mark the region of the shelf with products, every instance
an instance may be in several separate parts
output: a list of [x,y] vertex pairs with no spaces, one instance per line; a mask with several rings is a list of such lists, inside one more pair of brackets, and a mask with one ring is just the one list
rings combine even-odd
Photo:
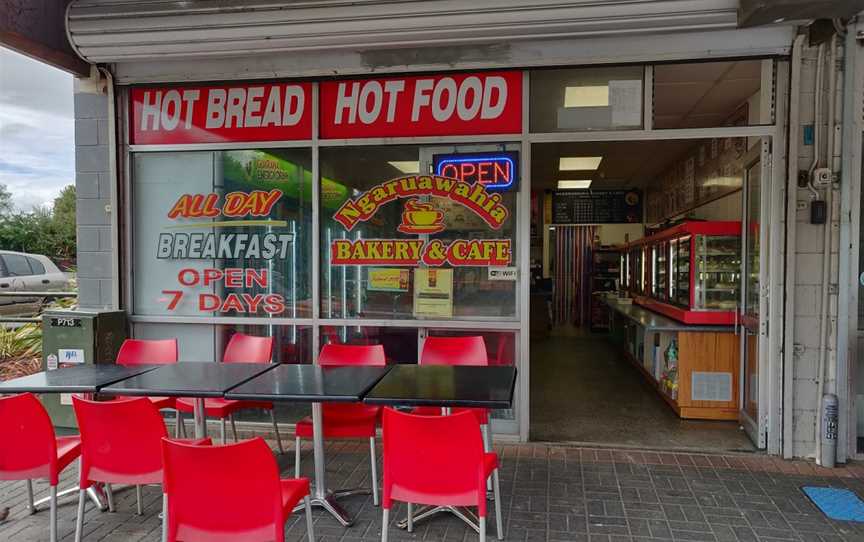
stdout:
[[622,273],[621,249],[612,245],[594,248],[592,259],[592,269],[590,279],[592,296],[591,307],[591,330],[597,332],[604,332],[609,330],[610,317],[607,306],[597,297],[606,292],[614,292],[618,290]]
[[[630,265],[629,274],[633,277],[626,288],[634,296],[635,302],[682,322],[693,324],[733,324],[739,302],[741,283],[741,222],[713,222],[687,221],[627,245],[625,249]],[[641,262],[648,262],[649,274],[642,271]]]

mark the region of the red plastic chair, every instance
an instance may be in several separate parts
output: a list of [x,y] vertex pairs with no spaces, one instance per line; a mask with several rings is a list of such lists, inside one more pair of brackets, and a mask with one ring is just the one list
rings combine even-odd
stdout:
[[244,541],[284,541],[284,523],[301,499],[305,501],[305,510],[309,542],[314,542],[308,479],[280,479],[277,462],[264,440],[259,437],[254,439],[224,446],[200,447],[164,440],[162,446],[165,469],[163,486],[167,496],[167,541],[199,542]]
[[[324,438],[369,438],[373,503],[377,506],[379,502],[378,491],[376,447],[376,430],[381,408],[358,403],[323,403],[322,408],[322,415]],[[322,366],[386,366],[386,356],[382,345],[359,345],[325,344],[319,354],[318,363]],[[313,425],[311,417],[307,416],[296,423],[295,430],[295,476],[300,477],[300,447],[301,439],[313,439]]]
[[486,530],[486,481],[492,476],[495,506],[497,538],[503,540],[503,522],[501,512],[500,487],[497,468],[498,464],[497,454],[484,452],[476,417],[468,411],[446,416],[428,416],[403,413],[385,407],[383,415],[383,433],[384,457],[382,542],[386,542],[388,537],[389,513],[393,499],[408,503],[408,530],[413,532],[413,504],[440,506],[476,506],[478,510],[480,541],[485,542]]
[[[164,364],[172,364],[178,362],[178,350],[177,339],[152,340],[136,339],[126,339],[117,354],[115,362],[119,365],[128,366]],[[155,405],[157,409],[175,408],[175,400],[171,397],[150,397],[151,402]]]
[[[430,336],[425,339],[419,361],[419,365],[449,365],[488,366],[489,362],[484,340],[482,336],[464,336],[450,337]],[[471,409],[453,409],[453,413],[467,410],[473,412],[480,424],[485,449],[488,453],[492,451],[491,433],[489,429],[489,409],[475,408]],[[419,407],[412,411],[416,414],[429,415],[440,414],[440,409],[433,407]]]
[[50,486],[50,542],[57,542],[57,487],[60,472],[80,455],[80,440],[79,436],[56,437],[50,417],[40,402],[33,394],[25,393],[19,395],[0,397],[0,470],[0,480],[25,480],[27,485],[28,507],[31,514],[36,512],[32,479],[47,479]]
[[[275,432],[280,453],[285,453],[275,416],[273,402],[231,400],[216,398],[204,400],[205,408],[205,416],[221,419],[221,443],[225,445],[226,420],[230,420],[234,441],[238,441],[234,416],[237,411],[245,409],[261,409],[270,411],[272,425]],[[272,358],[273,344],[273,337],[261,337],[236,333],[231,337],[223,355],[222,363],[270,363]],[[181,398],[176,400],[177,412],[194,413],[194,403],[192,399]],[[185,428],[180,420],[181,426],[185,435]]]
[[[110,484],[136,485],[137,507],[138,516],[143,514],[141,486],[147,484],[161,484],[163,475],[161,441],[168,436],[164,421],[158,410],[152,402],[143,397],[100,402],[86,400],[73,395],[73,405],[81,435],[81,462],[79,472],[79,498],[75,536],[75,541],[80,542],[83,528],[85,496],[86,490],[95,482],[104,483],[109,501],[109,510],[115,510]],[[189,442],[198,445],[210,444],[209,438]]]

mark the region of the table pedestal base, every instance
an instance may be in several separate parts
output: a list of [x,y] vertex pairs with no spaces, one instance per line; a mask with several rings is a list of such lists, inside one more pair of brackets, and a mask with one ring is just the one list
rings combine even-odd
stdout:
[[[417,510],[413,517],[413,523],[415,524],[434,515],[445,512],[452,513],[472,528],[475,532],[480,533],[479,520],[476,514],[469,509],[464,507],[446,506],[424,506]],[[408,529],[408,519],[406,518],[397,524],[400,529]]]
[[[337,501],[337,497],[349,496],[344,492],[340,492],[329,494],[323,497],[318,497],[312,496],[309,503],[314,507],[319,507],[324,509],[330,514],[344,527],[348,527],[352,525],[354,520],[349,515],[341,506]],[[304,511],[305,507],[305,503],[301,502],[294,508],[294,512]],[[357,493],[349,493],[353,495]]]

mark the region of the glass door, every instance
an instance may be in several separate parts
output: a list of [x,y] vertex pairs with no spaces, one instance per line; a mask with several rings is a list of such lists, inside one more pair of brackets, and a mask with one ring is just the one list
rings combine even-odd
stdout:
[[[519,174],[520,143],[501,144],[485,144],[420,146],[416,172],[421,176],[431,175],[459,182],[438,184],[432,194],[407,201],[403,206],[400,228],[413,230],[430,247],[437,246],[441,249],[429,250],[413,273],[413,315],[416,320],[459,321],[458,325],[422,325],[417,328],[417,359],[428,336],[480,335],[484,337],[490,365],[516,365],[521,372],[520,342],[527,339],[520,331],[519,276],[530,271],[527,263],[519,260],[521,243],[530,243],[530,230],[518,215],[520,197],[526,195]],[[520,404],[518,392],[511,409],[497,410],[491,412],[493,434],[518,434],[519,415],[528,415],[527,406]]]
[[748,435],[757,447],[761,449],[766,447],[767,421],[760,411],[764,408],[762,393],[763,384],[760,380],[765,373],[760,370],[760,347],[763,342],[763,330],[767,331],[766,318],[761,291],[762,278],[766,272],[767,257],[763,259],[762,254],[767,254],[767,228],[761,228],[762,205],[766,198],[762,198],[761,163],[757,162],[747,169],[743,191],[742,244],[742,261],[741,265],[743,288],[738,318],[740,322],[741,350],[741,403],[740,420]]

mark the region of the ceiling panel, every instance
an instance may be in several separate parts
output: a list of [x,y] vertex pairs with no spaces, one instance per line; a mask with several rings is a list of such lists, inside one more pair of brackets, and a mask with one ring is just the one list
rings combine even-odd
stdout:
[[[674,140],[670,141],[584,142],[556,143],[535,144],[532,147],[532,189],[555,189],[558,179],[593,179],[592,189],[605,189],[637,187],[643,187],[682,156],[690,149],[700,144],[703,140]],[[602,156],[603,160],[598,170],[591,172],[562,172],[558,171],[559,159],[564,156]]]
[[654,124],[656,128],[685,128],[723,126],[736,110],[760,89],[762,60],[752,60],[657,65],[654,69]]

